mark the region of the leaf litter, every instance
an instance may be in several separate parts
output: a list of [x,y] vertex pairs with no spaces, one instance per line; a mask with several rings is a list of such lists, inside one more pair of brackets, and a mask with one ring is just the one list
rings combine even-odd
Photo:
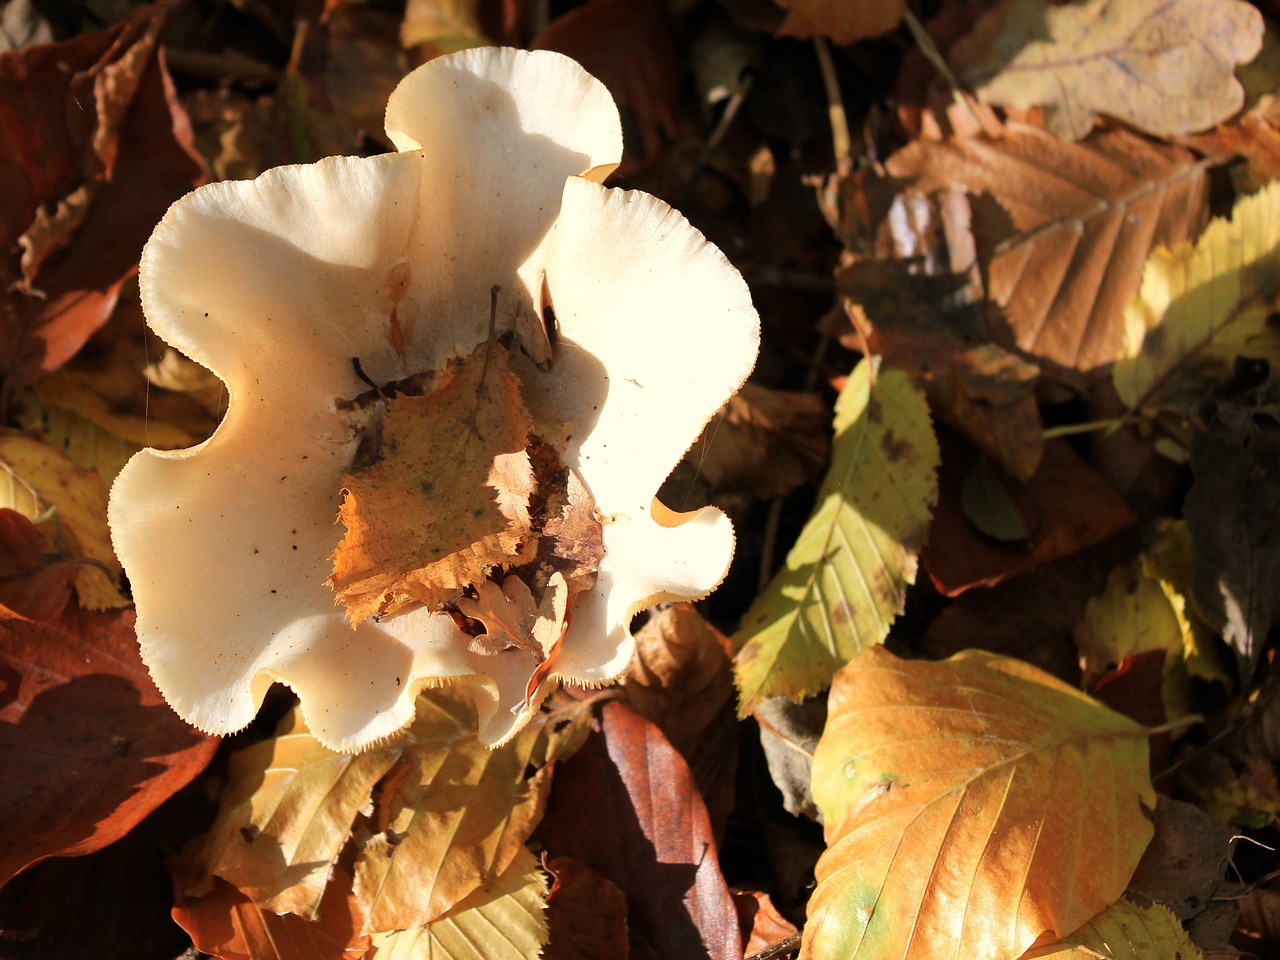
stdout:
[[[150,890],[137,903],[217,956],[378,957],[796,956],[924,956],[968,943],[972,956],[1111,957],[1267,955],[1280,948],[1274,877],[1280,797],[1271,529],[1275,267],[1276,74],[1266,66],[1274,30],[1249,3],[1181,0],[1156,17],[1148,0],[942,2],[923,24],[901,3],[860,11],[830,3],[575,4],[557,21],[533,3],[414,2],[405,13],[333,3],[297,15],[257,3],[215,22],[196,10],[143,8],[97,35],[55,23],[26,48],[0,54],[0,110],[18,188],[0,207],[5,238],[0,553],[6,784],[0,803],[11,882],[0,894],[0,926],[65,944],[54,894],[67,868],[140,842],[164,797],[215,796],[218,808],[190,821],[171,892]],[[206,174],[251,176],[276,163],[379,150],[382,94],[416,61],[478,38],[589,55],[625,110],[628,178],[681,206],[747,273],[765,325],[765,357],[752,382],[711,424],[661,495],[681,510],[719,501],[736,521],[739,563],[708,604],[651,610],[633,667],[619,689],[552,702],[514,741],[490,754],[473,740],[470,708],[427,690],[408,734],[352,758],[319,747],[283,692],[256,727],[229,740],[207,773],[215,742],[160,722],[161,705],[133,657],[128,591],[105,535],[105,488],[139,445],[179,448],[206,438],[226,408],[221,382],[172,351],[145,341],[126,278],[163,208]],[[513,366],[556,361],[532,326],[416,381],[382,384],[344,409],[367,443],[350,473],[335,572],[353,621],[421,604],[454,617],[479,653],[528,650],[548,675],[575,596],[591,585],[603,554],[591,491],[532,431]],[[1024,799],[1075,899],[1056,894],[1037,857],[1014,841],[984,846]],[[1155,738],[1121,715],[1186,718],[1182,729]],[[706,63],[749,64],[713,91]],[[1158,91],[1130,97],[1124,85],[1159,67]],[[1003,770],[1013,771],[1000,804],[976,803]],[[826,832],[792,815],[817,798]],[[463,549],[452,561],[431,542],[451,535]],[[798,762],[766,762],[760,740]],[[858,948],[831,930],[869,930]]]

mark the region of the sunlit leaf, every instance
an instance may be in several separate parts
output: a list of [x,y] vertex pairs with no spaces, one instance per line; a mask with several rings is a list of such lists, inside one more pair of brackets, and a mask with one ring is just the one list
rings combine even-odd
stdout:
[[1236,354],[1280,360],[1280,339],[1267,321],[1272,312],[1271,300],[1280,292],[1280,185],[1273,184],[1236,204],[1231,219],[1214,219],[1195,243],[1154,251],[1146,263],[1140,292],[1126,307],[1125,353],[1115,364],[1113,376],[1117,392],[1128,408],[1153,413],[1170,408],[1181,414],[1211,386],[1226,375]]
[[1172,911],[1158,902],[1144,908],[1127,899],[1120,899],[1059,943],[1031,949],[1020,960],[1170,960],[1201,960],[1203,953],[1192,941]]
[[1026,663],[972,650],[942,662],[902,661],[878,646],[859,655],[837,675],[831,691],[829,720],[814,759],[814,795],[824,815],[828,847],[816,867],[817,886],[808,907],[803,955],[816,960],[893,960],[959,956],[976,960],[1002,960],[1018,956],[1046,934],[1067,935],[1120,896],[1154,831],[1147,810],[1155,806],[1144,729]]
[[832,465],[819,492],[817,506],[787,557],[784,568],[750,608],[735,639],[744,644],[737,657],[736,674],[742,715],[768,696],[785,695],[798,698],[825,688],[834,672],[860,650],[882,642],[904,602],[906,587],[915,581],[919,548],[923,544],[937,495],[938,448],[924,400],[903,372],[878,370],[876,360],[861,361],[837,400]]
[[369,960],[536,960],[547,940],[544,896],[546,888],[546,879],[532,854],[521,847],[509,867],[498,877],[480,887],[446,916],[427,925],[407,930],[374,935]]

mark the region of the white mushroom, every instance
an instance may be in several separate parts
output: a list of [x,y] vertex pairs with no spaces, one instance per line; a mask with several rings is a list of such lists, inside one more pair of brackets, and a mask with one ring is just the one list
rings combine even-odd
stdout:
[[[230,734],[250,722],[273,680],[296,691],[312,733],[335,750],[356,751],[394,734],[412,719],[416,692],[428,685],[461,683],[476,700],[484,742],[499,743],[519,729],[555,679],[594,686],[623,672],[634,652],[628,626],[634,612],[662,599],[703,597],[723,579],[733,551],[732,526],[714,507],[677,517],[655,500],[655,491],[716,410],[745,381],[758,349],[758,321],[741,275],[679,214],[653,196],[601,186],[622,152],[618,116],[606,89],[572,61],[553,53],[486,48],[434,60],[404,79],[389,101],[386,129],[400,153],[272,169],[253,181],[209,184],[172,205],[142,254],[141,289],[148,322],[159,336],[224,379],[231,397],[227,415],[210,440],[188,450],[139,452],[118,476],[109,502],[113,541],[133,587],[142,653],[161,691],[179,714],[207,733]],[[494,286],[498,286],[496,332],[525,331],[550,299],[559,333],[552,360],[540,367],[510,351],[535,430],[590,492],[603,523],[603,553],[593,585],[576,595],[547,680],[527,690],[540,656],[522,647],[477,652],[451,612],[421,604],[351,625],[328,582],[345,528],[336,520],[362,434],[344,404],[370,390],[356,369],[380,386],[443,370],[489,338]]]

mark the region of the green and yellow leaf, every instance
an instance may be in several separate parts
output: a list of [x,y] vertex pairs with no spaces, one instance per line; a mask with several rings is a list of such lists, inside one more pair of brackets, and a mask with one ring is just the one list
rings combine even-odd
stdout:
[[833,673],[859,651],[882,642],[903,606],[906,588],[915,581],[919,548],[924,544],[937,494],[938,449],[925,400],[904,372],[878,371],[878,359],[860,361],[837,401],[832,463],[820,490],[816,508],[787,557],[784,567],[748,611],[734,640],[742,646],[734,666],[743,716],[762,700],[779,694],[799,698],[826,688]]
[[1120,899],[1060,943],[1035,948],[1025,954],[1020,960],[1170,960],[1201,960],[1203,954],[1190,938],[1170,908],[1158,903],[1142,907],[1126,899]]
[[979,651],[966,651],[944,662],[902,661],[876,646],[854,658],[836,677],[829,699],[829,720],[814,755],[813,794],[823,814],[828,848],[818,862],[801,955],[812,960],[921,960],[940,956],[993,960],[1019,956],[1049,932],[1060,937],[1075,930],[1120,896],[1154,832],[1147,812],[1156,803],[1149,777],[1146,730],[1029,664]]
[[1119,396],[1130,409],[1151,417],[1168,410],[1182,416],[1207,390],[1226,375],[1236,354],[1280,361],[1280,337],[1267,321],[1280,290],[1280,184],[1274,183],[1236,204],[1231,219],[1214,219],[1193,246],[1185,243],[1171,250],[1159,247],[1148,259],[1140,291],[1126,306],[1124,353],[1114,366],[1113,381]]

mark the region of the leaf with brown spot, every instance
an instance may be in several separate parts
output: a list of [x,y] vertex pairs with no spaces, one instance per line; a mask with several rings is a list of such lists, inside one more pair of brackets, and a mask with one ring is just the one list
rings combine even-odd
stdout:
[[859,362],[837,402],[832,464],[818,496],[818,504],[772,583],[748,610],[734,640],[743,645],[737,655],[735,673],[740,695],[739,715],[746,715],[759,701],[778,694],[798,698],[825,688],[833,672],[862,648],[882,642],[904,604],[906,587],[915,581],[918,550],[924,543],[937,493],[938,450],[926,403],[904,372],[879,369],[878,357]]
[[1049,131],[1062,140],[1077,140],[1089,133],[1095,113],[1105,113],[1146,132],[1165,138],[1206,129],[1236,113],[1244,103],[1244,91],[1234,74],[1236,66],[1254,59],[1261,47],[1264,24],[1260,12],[1241,0],[1087,0],[1054,6],[1038,0],[1007,0],[981,18],[970,35],[952,48],[948,58],[960,82],[984,101],[1024,109],[1042,106]]
[[389,402],[383,422],[379,460],[343,476],[344,499],[338,517],[348,530],[333,554],[334,572],[329,582],[353,624],[412,599],[433,607],[455,598],[460,589],[483,579],[487,567],[510,567],[530,532],[529,500],[536,483],[527,451],[531,421],[502,347],[487,340],[450,371],[427,397],[401,396]]

